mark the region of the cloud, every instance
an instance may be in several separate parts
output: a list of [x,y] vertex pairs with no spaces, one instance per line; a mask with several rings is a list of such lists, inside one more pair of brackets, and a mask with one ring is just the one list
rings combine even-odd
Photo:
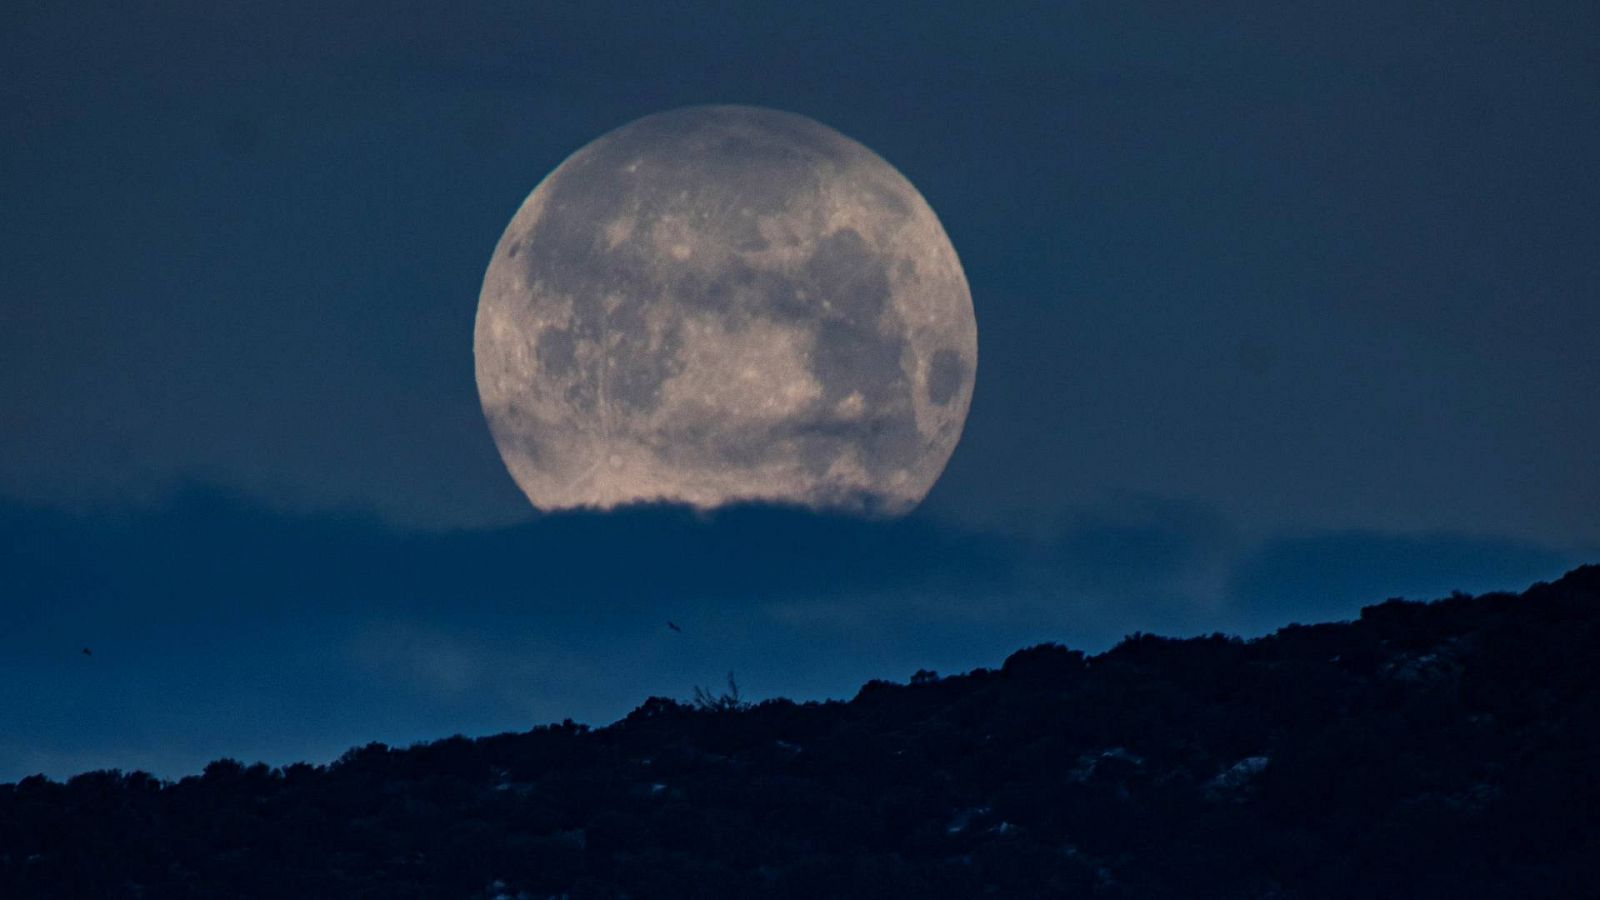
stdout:
[[453,532],[401,532],[368,517],[281,513],[217,490],[191,487],[155,507],[73,515],[0,503],[0,564],[7,600],[0,638],[0,719],[14,725],[0,748],[0,781],[43,769],[57,776],[93,766],[140,767],[176,776],[223,755],[275,762],[332,758],[350,745],[515,730],[565,718],[604,724],[653,695],[687,698],[695,685],[718,685],[731,669],[751,697],[848,697],[868,678],[903,679],[923,667],[949,672],[996,665],[1014,649],[1050,640],[1098,651],[1133,631],[1179,634],[1267,630],[1292,620],[1352,617],[1360,606],[1400,592],[1417,596],[1521,584],[1557,575],[1577,558],[1512,542],[1349,533],[1279,538],[1252,549],[1216,511],[1197,504],[1124,497],[1113,507],[1080,511],[1041,528],[977,531],[917,517],[885,522],[766,507],[735,508],[708,515],[670,506],[552,515],[513,527]]

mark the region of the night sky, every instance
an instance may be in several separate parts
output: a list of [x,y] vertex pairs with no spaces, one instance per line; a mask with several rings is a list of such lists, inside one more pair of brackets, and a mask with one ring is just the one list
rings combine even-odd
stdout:
[[[1523,586],[1600,557],[1600,11],[1593,3],[1396,2],[936,4],[862,3],[21,3],[0,12],[0,781],[111,766],[181,776],[213,758],[328,761],[352,744],[517,730],[565,718],[603,725],[654,694],[684,698],[734,672],[748,697],[845,697],[866,680],[995,665],[1017,647],[1049,640],[1098,651],[1131,632],[1261,634],[1286,623],[1350,617],[1364,602]],[[757,507],[704,515],[662,508],[539,516],[508,477],[482,417],[473,376],[472,328],[484,267],[509,217],[543,175],[597,135],[651,112],[699,103],[753,103],[808,115],[869,146],[913,182],[942,219],[970,280],[981,348],[971,416],[943,478],[912,517],[879,522]]]

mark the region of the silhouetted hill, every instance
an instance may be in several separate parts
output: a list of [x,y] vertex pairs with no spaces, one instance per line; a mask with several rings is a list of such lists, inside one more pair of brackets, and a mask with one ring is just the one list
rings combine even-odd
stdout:
[[1525,592],[1368,606],[1356,622],[1289,627],[1260,640],[1134,636],[1098,657],[1047,644],[1014,653],[1001,668],[945,678],[919,672],[908,685],[871,682],[850,702],[681,703],[654,697],[614,726],[593,730],[570,723],[474,740],[459,737],[406,749],[360,747],[329,766],[249,767],[225,760],[175,784],[113,771],[0,787],[0,897],[660,898],[1399,897],[1594,897],[1600,865],[1600,567],[1588,566]]

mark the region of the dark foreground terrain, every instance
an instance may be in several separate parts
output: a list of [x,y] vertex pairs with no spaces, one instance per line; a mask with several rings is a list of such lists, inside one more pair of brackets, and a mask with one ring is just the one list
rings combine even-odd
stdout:
[[1048,644],[1014,653],[1001,668],[945,678],[919,672],[908,685],[871,682],[851,702],[742,704],[725,694],[688,704],[653,698],[620,723],[598,730],[567,724],[474,740],[459,737],[402,750],[371,744],[326,767],[211,764],[202,775],[167,784],[141,773],[95,772],[59,784],[39,777],[0,787],[0,897],[677,898],[1233,897],[1248,898],[1600,897],[1600,567],[1589,566],[1519,595],[1454,596],[1431,604],[1392,601],[1364,609],[1358,622],[1288,627],[1263,640],[1131,638],[1099,657]]

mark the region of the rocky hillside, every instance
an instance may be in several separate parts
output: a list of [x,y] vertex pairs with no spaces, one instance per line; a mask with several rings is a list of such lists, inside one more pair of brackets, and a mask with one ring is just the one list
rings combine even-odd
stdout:
[[405,749],[368,745],[327,766],[252,767],[226,760],[173,784],[138,773],[96,772],[60,784],[39,777],[0,787],[0,897],[587,898],[1372,897],[1593,897],[1600,862],[1600,568],[1592,565],[1518,595],[1457,596],[1431,603],[1392,601],[1366,608],[1356,622],[1288,627],[1265,639],[1132,637],[1098,657],[1049,644],[1015,652],[1000,668],[947,677],[919,671],[908,684],[869,683],[850,702],[745,704],[725,693],[687,704],[654,697],[614,726],[593,730],[569,723],[474,740],[459,737]]

